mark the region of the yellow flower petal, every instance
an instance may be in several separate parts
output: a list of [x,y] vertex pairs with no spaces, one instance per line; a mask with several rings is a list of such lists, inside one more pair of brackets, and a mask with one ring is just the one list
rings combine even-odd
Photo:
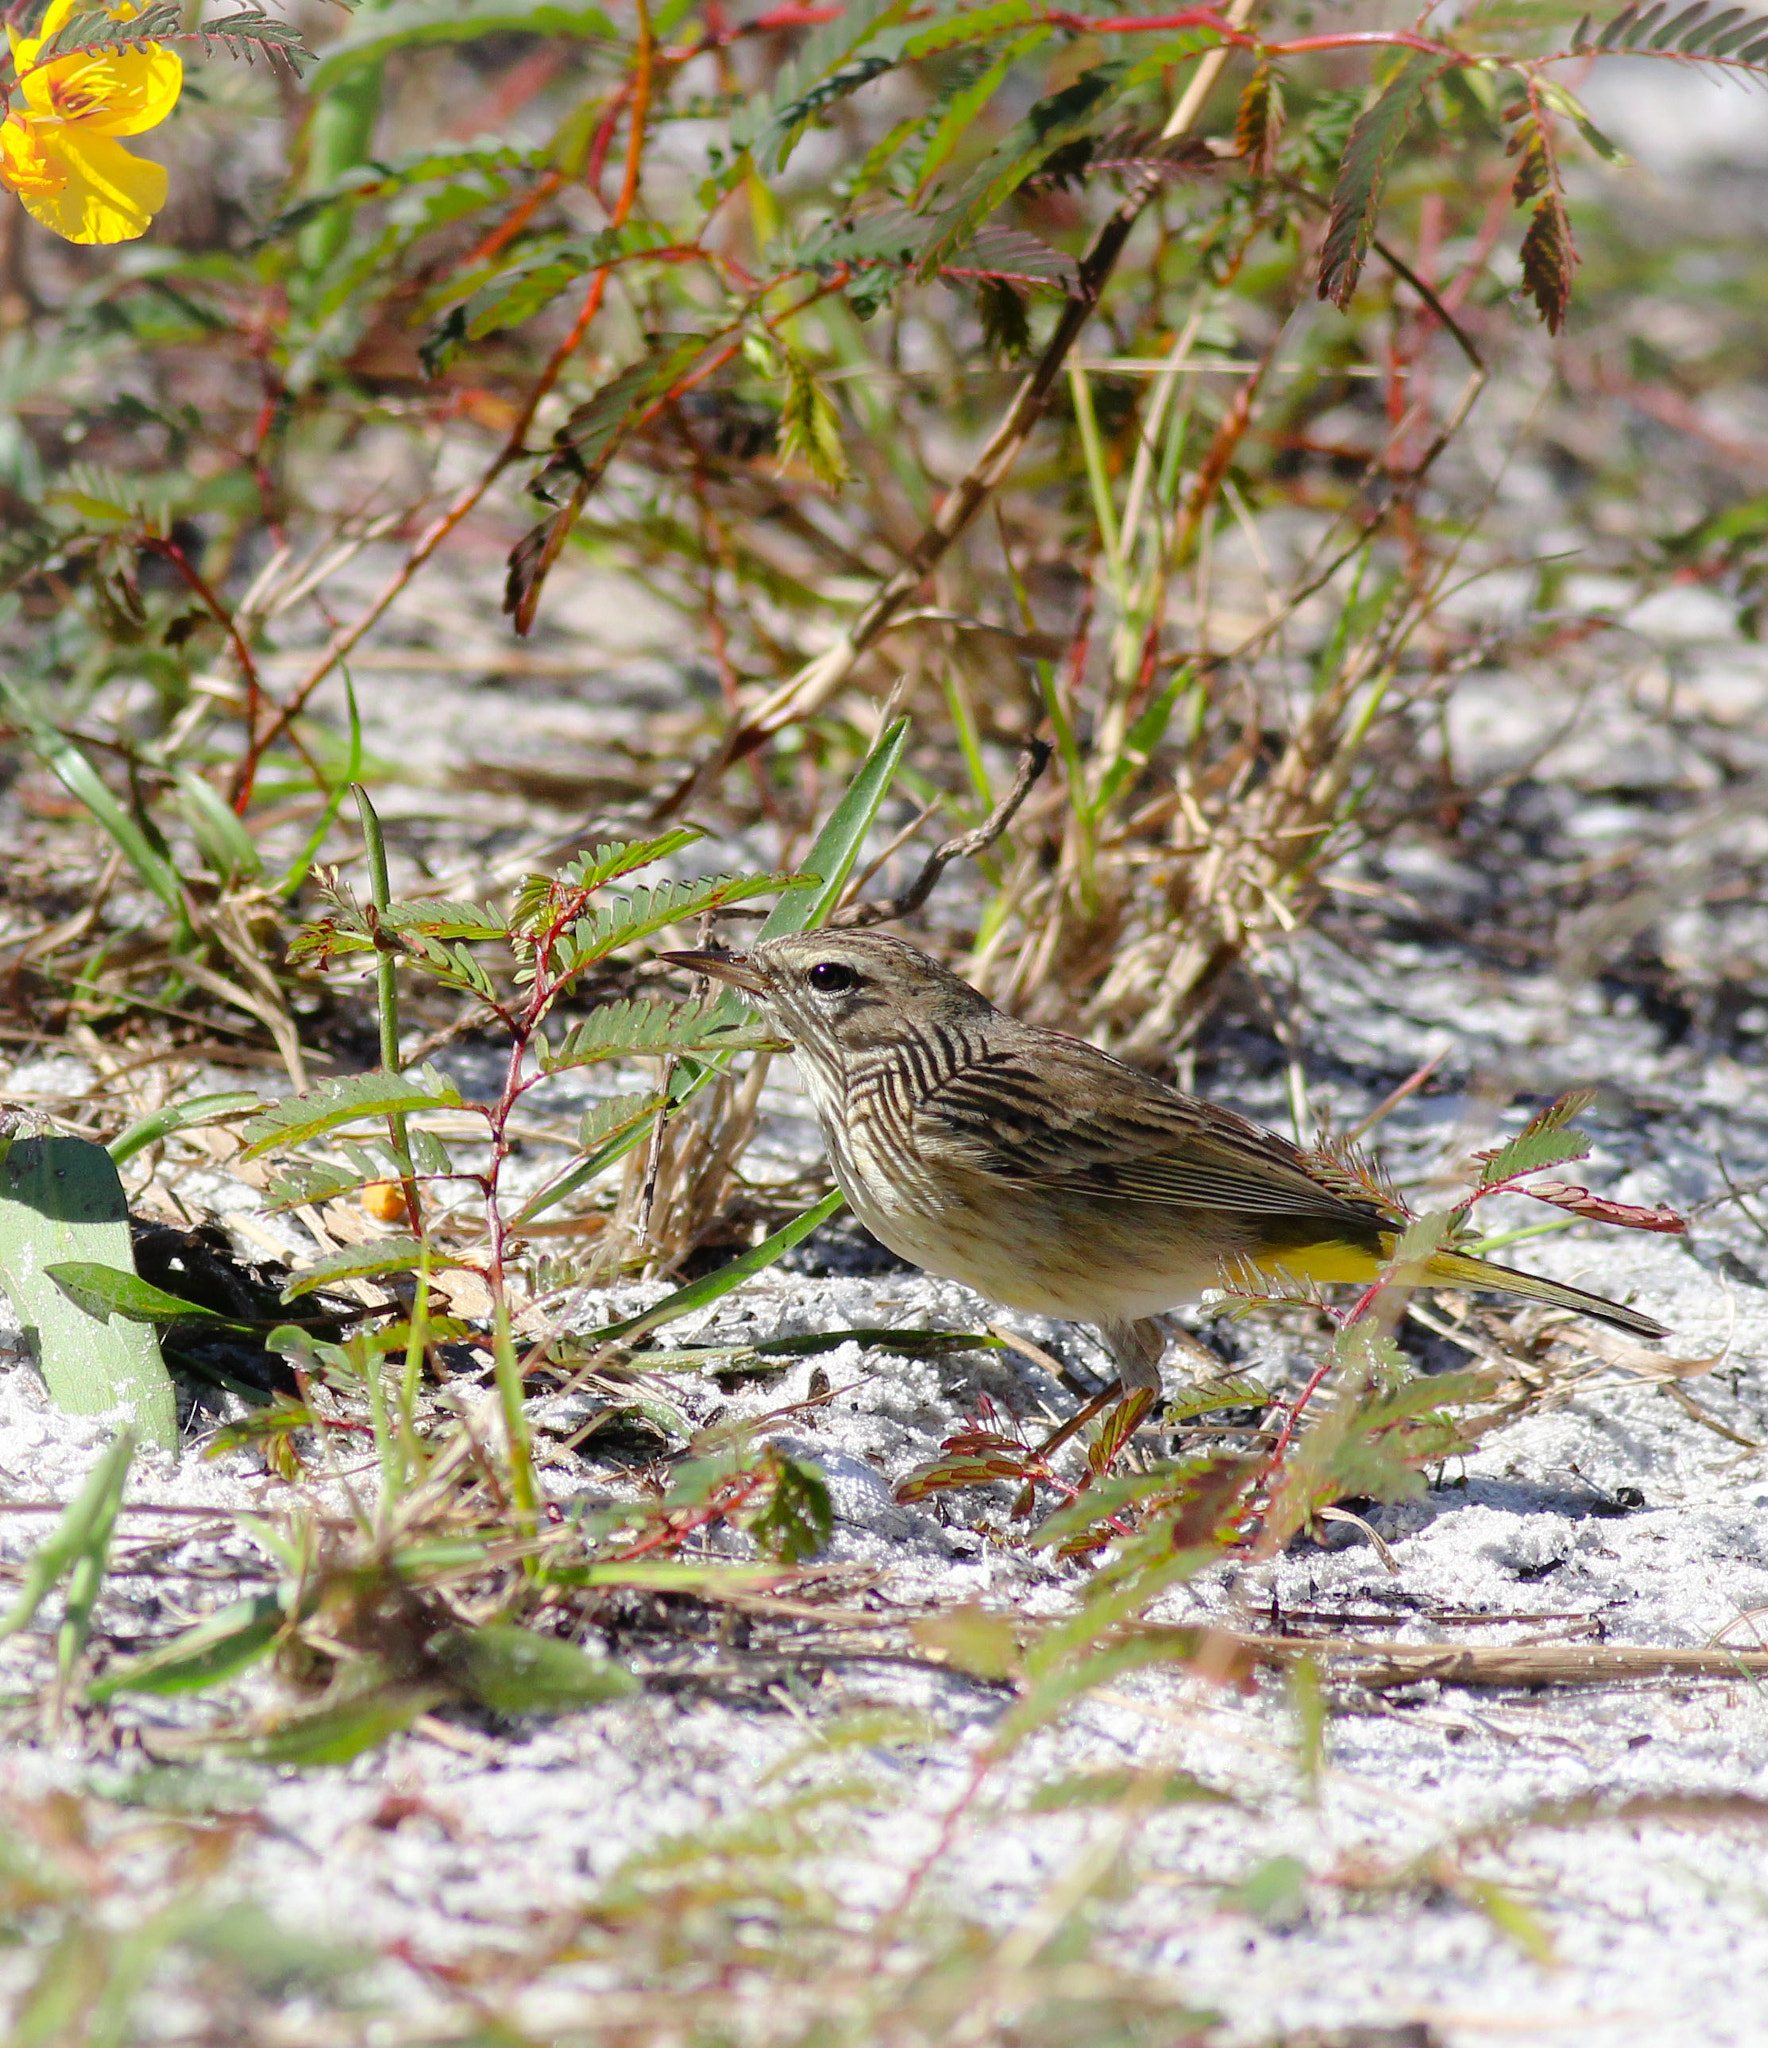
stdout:
[[0,123],[0,184],[21,195],[41,196],[53,194],[63,189],[68,181],[67,169],[60,157],[41,148],[37,135],[23,118],[13,114]]
[[53,192],[18,188],[21,201],[34,218],[68,241],[83,244],[110,244],[140,237],[168,195],[168,175],[162,165],[134,156],[110,136],[65,130],[53,133],[37,132],[37,156],[59,162],[66,175],[64,184]]
[[154,43],[126,50],[68,54],[20,74],[25,118],[66,124],[91,134],[126,135],[141,133],[165,120],[177,104],[182,84],[182,60],[176,53]]

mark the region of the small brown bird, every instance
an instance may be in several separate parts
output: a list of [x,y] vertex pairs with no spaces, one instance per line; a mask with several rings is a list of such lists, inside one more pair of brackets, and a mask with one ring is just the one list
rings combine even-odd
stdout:
[[[747,957],[703,950],[662,956],[745,991],[792,1046],[841,1188],[864,1226],[899,1256],[1015,1309],[1097,1324],[1113,1351],[1125,1389],[1157,1386],[1163,1333],[1150,1318],[1247,1272],[1328,1284],[1373,1282],[1394,1250],[1406,1220],[1356,1183],[1239,1115],[1183,1094],[1077,1039],[1015,1020],[915,946],[875,932],[823,931],[764,940]],[[1630,1308],[1570,1286],[1442,1249],[1424,1265],[1428,1281],[1548,1302],[1652,1339],[1668,1332]]]

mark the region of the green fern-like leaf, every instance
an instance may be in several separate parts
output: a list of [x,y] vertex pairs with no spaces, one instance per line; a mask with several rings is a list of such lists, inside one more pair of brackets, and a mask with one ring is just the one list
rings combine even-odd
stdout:
[[398,51],[443,43],[453,44],[508,34],[543,36],[557,40],[619,41],[621,32],[611,17],[599,7],[558,0],[395,0],[387,7],[361,12],[346,33],[330,44],[308,87],[314,93],[330,92],[342,80]]
[[1318,295],[1343,310],[1349,305],[1374,231],[1386,178],[1395,155],[1431,84],[1445,67],[1439,59],[1417,53],[1409,59],[1352,127],[1333,193],[1320,265]]
[[1281,74],[1265,60],[1258,65],[1242,94],[1237,112],[1235,136],[1236,150],[1254,176],[1268,178],[1273,174],[1285,121],[1285,104]]
[[954,254],[973,239],[976,228],[1054,151],[1090,129],[1122,89],[1132,68],[1124,62],[1113,62],[1093,67],[1062,90],[1039,101],[959,187],[933,222],[919,257],[919,273],[924,279],[933,277]]
[[794,350],[786,351],[787,390],[782,408],[778,447],[782,467],[798,459],[805,463],[819,482],[834,490],[852,479],[841,442],[840,421],[833,403],[803,358]]
[[566,1033],[557,1048],[544,1055],[542,1065],[548,1070],[621,1058],[677,1056],[704,1059],[726,1052],[775,1049],[782,1043],[739,998],[728,995],[676,1005],[637,999],[624,999],[602,1005]]
[[1557,189],[1548,190],[1535,207],[1521,247],[1521,264],[1524,286],[1551,334],[1557,334],[1563,327],[1569,306],[1578,257],[1562,197]]
[[717,876],[659,883],[635,890],[629,897],[618,897],[576,921],[569,936],[570,965],[573,971],[672,924],[692,921],[711,911],[760,894],[773,893],[803,878],[787,874],[752,876]]
[[330,1081],[307,1094],[278,1101],[241,1128],[247,1159],[279,1147],[302,1143],[345,1124],[395,1113],[462,1107],[459,1090],[431,1066],[394,1073],[378,1070]]
[[1763,33],[1763,17],[1753,9],[1731,6],[1715,9],[1703,1],[1674,13],[1659,0],[1654,4],[1625,6],[1593,35],[1591,16],[1585,16],[1574,33],[1569,47],[1576,53],[1663,55],[1755,69],[1768,62],[1768,34]]
[[880,37],[876,46],[868,50],[861,47],[908,10],[907,0],[863,0],[840,9],[839,18],[823,24],[803,43],[781,72],[773,92],[732,121],[732,147],[749,150],[760,173],[771,177],[784,168],[802,134],[814,119],[896,65],[910,36],[905,32]]
[[465,278],[454,279],[426,302],[426,313],[445,306],[448,311],[420,344],[420,355],[428,376],[437,377],[465,345],[520,325],[539,314],[594,269],[670,246],[671,236],[651,223],[633,223],[586,237],[560,237],[512,251],[502,259]]
[[1591,1089],[1570,1090],[1534,1117],[1515,1137],[1491,1151],[1477,1155],[1481,1166],[1480,1189],[1495,1187],[1520,1175],[1585,1157],[1591,1148],[1586,1134],[1572,1127],[1572,1120],[1593,1103],[1596,1094]]

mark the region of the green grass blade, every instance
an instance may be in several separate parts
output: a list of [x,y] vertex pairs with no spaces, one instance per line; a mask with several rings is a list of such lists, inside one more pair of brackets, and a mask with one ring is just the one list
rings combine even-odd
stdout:
[[121,1166],[138,1153],[171,1134],[259,1110],[263,1105],[261,1096],[244,1092],[227,1092],[200,1096],[156,1110],[128,1125],[106,1148],[114,1164]]
[[37,1550],[26,1569],[18,1600],[0,1622],[0,1638],[8,1637],[29,1625],[49,1590],[101,1539],[106,1547],[134,1454],[135,1440],[126,1428],[96,1463],[81,1490]]
[[111,792],[81,750],[40,715],[35,708],[10,682],[0,677],[0,692],[13,719],[24,729],[35,752],[117,845],[140,879],[177,919],[182,932],[188,927],[183,891],[175,869]]
[[774,1262],[845,1206],[845,1196],[836,1190],[795,1218],[749,1252],[711,1274],[680,1289],[641,1314],[593,1333],[585,1341],[592,1344],[620,1341],[637,1336],[718,1301]]
[[910,722],[905,716],[894,722],[855,775],[802,864],[808,875],[818,878],[784,891],[759,933],[760,940],[821,927],[835,909],[862,844],[893,781],[909,739]]

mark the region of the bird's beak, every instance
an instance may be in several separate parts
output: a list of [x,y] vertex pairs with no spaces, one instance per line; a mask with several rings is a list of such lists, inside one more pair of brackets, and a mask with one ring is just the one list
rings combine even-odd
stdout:
[[707,950],[676,950],[661,952],[658,957],[672,964],[729,984],[753,995],[764,995],[767,991],[767,984],[746,956]]

